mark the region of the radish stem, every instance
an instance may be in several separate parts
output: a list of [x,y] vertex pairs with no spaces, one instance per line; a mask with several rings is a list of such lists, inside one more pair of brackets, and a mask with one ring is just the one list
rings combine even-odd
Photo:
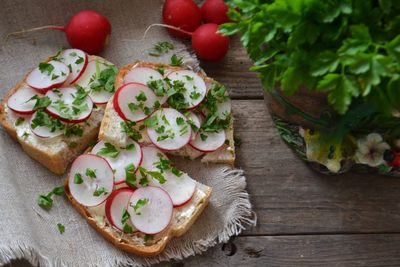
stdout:
[[156,23],[148,26],[145,31],[142,38],[141,39],[137,39],[131,40],[133,39],[125,39],[122,41],[142,41],[146,38],[147,34],[151,28],[155,27],[155,26],[167,28],[175,30],[181,32],[190,36],[194,35],[193,34],[193,33],[183,30],[177,27],[165,24],[162,24]]
[[5,41],[7,41],[11,36],[22,35],[30,32],[43,30],[46,29],[51,29],[56,30],[65,31],[65,27],[64,26],[48,25],[46,26],[36,27],[34,28],[21,30],[21,31],[12,32],[7,34],[5,38]]

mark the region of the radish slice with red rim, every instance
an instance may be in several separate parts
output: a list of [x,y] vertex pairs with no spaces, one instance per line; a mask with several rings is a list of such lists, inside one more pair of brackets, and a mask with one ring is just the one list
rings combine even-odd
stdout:
[[88,58],[87,54],[83,51],[78,49],[65,49],[67,50],[63,50],[57,58],[69,68],[70,73],[64,83],[64,85],[68,85],[72,84],[79,79],[79,78],[84,72],[87,66],[88,62]]
[[192,147],[202,152],[212,152],[218,149],[225,144],[226,136],[225,131],[226,130],[222,129],[216,132],[199,132],[196,136],[196,138],[189,143]]
[[[192,179],[186,174],[172,167],[166,155],[156,148],[152,146],[147,146],[142,148],[143,154],[143,160],[141,166],[146,171],[157,172],[165,178],[162,180],[153,178],[151,175],[145,175],[149,185],[159,187],[165,190],[170,196],[174,206],[181,206],[188,202],[192,197],[195,191],[196,186],[196,182]],[[139,181],[144,178],[139,170],[137,176]]]
[[164,108],[155,112],[149,119],[147,131],[149,137],[153,144],[162,149],[170,151],[179,149],[186,145],[190,141],[191,135],[191,127],[187,120],[185,116],[178,111],[174,109],[170,108]]
[[91,86],[98,82],[99,77],[102,71],[106,70],[106,69],[115,67],[114,65],[103,60],[97,59],[90,61],[81,77],[75,82],[82,87],[87,91],[89,91],[89,95],[95,104],[103,104],[107,103],[114,93],[113,91],[108,91],[103,89],[101,90],[92,90]]
[[[64,129],[65,125],[61,122],[54,118],[53,118],[48,114],[42,110],[39,110],[33,114],[29,122],[30,127],[32,132],[37,136],[43,138],[51,138],[62,135],[64,133]],[[46,125],[45,125],[41,122],[50,122],[48,121],[52,122],[50,127]]]
[[99,141],[92,149],[91,153],[105,158],[110,165],[114,171],[115,183],[118,184],[125,182],[126,176],[126,169],[133,173],[137,168],[140,164],[142,160],[142,151],[140,145],[134,141],[130,141],[125,148],[118,148],[109,143],[103,141]]
[[70,192],[74,199],[83,206],[97,206],[106,200],[113,190],[114,182],[114,178],[112,169],[106,160],[101,157],[91,154],[86,154],[78,157],[73,163],[70,171],[68,184]]
[[71,87],[66,87],[60,89],[47,92],[45,96],[49,97],[52,103],[47,107],[47,111],[54,117],[66,122],[76,123],[84,121],[89,117],[92,111],[93,107],[93,102],[84,90],[79,90],[75,88]]
[[[183,83],[184,90],[182,93],[185,99],[185,104],[184,109],[192,109],[198,106],[202,102],[206,95],[207,91],[206,85],[203,79],[199,75],[192,71],[188,70],[180,70],[169,73],[167,77],[170,79],[170,83],[174,85],[174,82],[179,82]],[[173,101],[173,96],[171,98]],[[170,104],[172,104],[170,99]]]
[[114,190],[108,198],[105,204],[105,212],[107,219],[113,227],[123,232],[125,223],[132,227],[129,217],[124,216],[124,213],[128,210],[126,210],[130,199],[134,191],[130,188],[125,187],[120,189]]
[[[219,115],[218,116],[221,120],[225,120],[231,113],[231,100],[228,98],[221,102],[217,102],[217,109],[215,114]],[[204,114],[207,116],[209,113],[207,109],[204,109]]]
[[171,223],[173,212],[173,204],[167,192],[160,188],[151,186],[138,188],[132,195],[128,204],[128,211],[130,215],[130,220],[136,229],[146,234],[156,234],[166,229]]
[[133,82],[140,83],[146,85],[153,91],[161,105],[163,105],[168,99],[166,89],[166,85],[163,79],[165,79],[161,73],[156,70],[148,67],[135,67],[125,75],[124,80],[124,84]]
[[179,175],[174,174],[170,171],[166,171],[162,174],[164,174],[166,181],[161,184],[158,180],[154,179],[150,179],[149,185],[156,186],[161,188],[167,192],[171,198],[174,206],[181,206],[188,202],[192,197],[195,191],[196,187],[196,182],[191,178],[190,178],[188,174],[182,172],[178,173]]
[[128,83],[119,88],[116,92],[114,96],[113,103],[115,109],[122,119],[126,120],[131,121],[139,122],[148,117],[157,106],[158,108],[160,104],[157,99],[157,98],[151,89],[146,86],[142,84],[136,83]]
[[37,101],[32,98],[36,96],[41,96],[33,89],[29,87],[23,87],[19,89],[12,95],[11,95],[7,102],[7,106],[13,111],[20,114],[24,115],[28,115],[34,113],[35,109],[34,108],[36,102]]
[[26,79],[26,83],[31,87],[35,89],[41,93],[45,93],[50,90],[57,87],[61,86],[67,79],[70,72],[68,67],[64,63],[54,60],[50,60],[52,61],[40,63],[39,67],[35,68],[31,73],[29,73]]
[[199,116],[193,112],[188,112],[186,115],[188,123],[190,124],[192,131],[191,140],[194,140],[196,137],[196,135],[200,128],[202,123],[202,117]]

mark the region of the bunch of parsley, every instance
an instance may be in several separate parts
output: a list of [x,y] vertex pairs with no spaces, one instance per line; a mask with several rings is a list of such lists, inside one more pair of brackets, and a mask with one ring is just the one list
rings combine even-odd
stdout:
[[222,25],[220,30],[223,34],[230,35],[240,32],[242,41],[254,63],[252,70],[259,72],[264,87],[268,90],[273,90],[279,85],[286,94],[293,94],[303,86],[308,89],[326,93],[328,102],[341,117],[358,105],[367,105],[378,114],[389,117],[396,111],[400,110],[400,1],[390,0],[332,0],[328,1],[310,0],[227,0],[230,7],[229,15],[234,22]]

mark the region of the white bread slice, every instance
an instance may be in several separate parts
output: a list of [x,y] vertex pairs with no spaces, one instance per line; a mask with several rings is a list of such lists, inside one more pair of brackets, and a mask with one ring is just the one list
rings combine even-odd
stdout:
[[[25,77],[15,85],[4,97],[0,107],[0,123],[11,137],[19,143],[27,154],[34,159],[56,174],[60,174],[64,173],[68,165],[89,146],[92,141],[96,140],[102,118],[104,113],[105,105],[99,106],[94,109],[89,119],[85,122],[79,123],[83,128],[83,135],[80,137],[74,136],[68,137],[60,136],[53,138],[41,138],[31,133],[29,126],[28,119],[16,127],[15,123],[18,117],[23,117],[16,114],[7,107],[7,102],[10,96],[25,85]],[[102,58],[97,56],[89,56],[89,60],[97,60],[106,61]]]
[[106,239],[118,248],[124,251],[146,257],[155,256],[161,253],[171,238],[180,236],[186,233],[207,205],[212,192],[212,188],[197,182],[195,192],[191,200],[183,206],[178,208],[174,208],[173,218],[169,227],[161,233],[155,235],[153,240],[145,242],[142,234],[126,234],[112,227],[105,215],[105,202],[95,207],[86,207],[78,203],[72,196],[68,187],[68,176],[65,182],[65,192],[68,199],[72,204],[94,229],[102,235]]
[[[209,153],[204,153],[197,150],[188,145],[177,151],[169,152],[166,153],[178,156],[187,157],[191,159],[194,159],[204,155],[201,162],[206,163],[222,163],[234,165],[235,157],[235,148],[233,134],[233,117],[231,120],[230,127],[226,130],[227,140],[226,144],[216,151]],[[99,139],[109,142],[117,146],[122,147],[126,146],[129,137],[123,132],[120,125],[123,120],[114,109],[113,104],[113,99],[110,99],[106,107],[104,117],[100,128]],[[138,62],[136,63],[127,65],[120,69],[115,82],[115,88],[118,89],[123,83],[123,79],[127,72],[128,72],[133,68],[137,66],[156,68],[160,66],[163,66],[166,72],[183,69],[180,67],[174,67],[166,64],[143,62]],[[141,123],[138,124],[132,128],[140,132],[143,138],[137,141],[141,143],[151,143],[147,135],[146,130],[140,130]],[[212,82],[212,79],[204,75],[204,73],[199,72],[198,74],[206,81]]]

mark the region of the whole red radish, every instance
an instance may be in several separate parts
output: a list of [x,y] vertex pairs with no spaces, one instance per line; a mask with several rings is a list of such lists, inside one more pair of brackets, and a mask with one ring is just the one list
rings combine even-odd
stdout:
[[[201,24],[201,12],[199,7],[195,4],[193,0],[166,0],[163,9],[163,19],[164,23],[173,26],[177,27],[185,31],[194,32]],[[179,37],[188,37],[188,35],[172,29],[168,29],[169,33],[174,36]]]
[[80,49],[85,51],[90,54],[97,54],[101,52],[107,43],[109,37],[111,33],[111,26],[107,18],[99,13],[91,10],[87,10],[76,13],[70,20],[64,28],[68,41],[71,47]]
[[47,29],[58,30],[65,32],[68,41],[71,47],[74,48],[80,49],[90,54],[97,54],[101,52],[107,43],[111,32],[111,26],[107,18],[98,12],[90,10],[84,10],[86,11],[81,11],[72,16],[68,23],[64,26],[56,26],[52,25],[33,28],[7,34],[7,38],[11,36],[23,34],[30,32]]
[[227,15],[228,9],[229,9],[225,2],[222,0],[206,0],[202,6],[201,8],[202,18],[205,23],[214,23],[219,25],[225,23],[229,22],[230,20]]
[[200,26],[192,35],[192,46],[194,50],[198,57],[204,60],[213,61],[217,61],[222,59],[226,54],[229,48],[229,37],[221,35],[218,31],[218,24],[208,23]]

